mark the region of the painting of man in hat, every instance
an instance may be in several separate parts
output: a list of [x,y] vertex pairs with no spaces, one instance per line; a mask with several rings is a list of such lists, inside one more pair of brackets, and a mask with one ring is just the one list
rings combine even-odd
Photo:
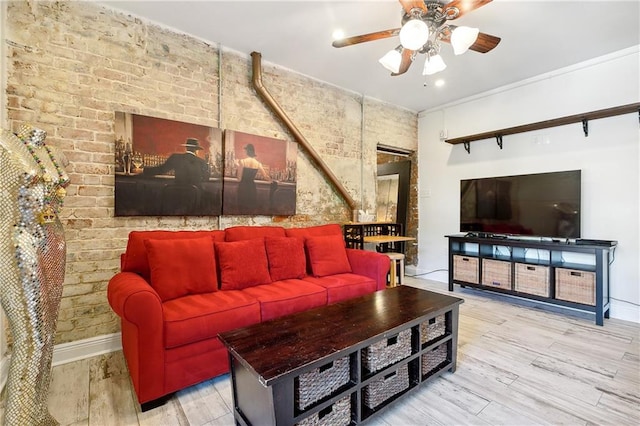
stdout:
[[146,167],[143,172],[144,175],[151,176],[165,174],[173,169],[175,180],[175,185],[194,185],[201,189],[203,182],[208,181],[209,177],[209,168],[208,163],[197,155],[197,151],[204,149],[200,145],[198,139],[192,138],[188,138],[182,146],[186,148],[184,153],[174,153],[161,165],[154,167]]
[[221,214],[222,204],[222,131],[217,128],[189,123],[127,113],[116,113],[115,128],[116,139],[115,156],[115,216],[215,216]]

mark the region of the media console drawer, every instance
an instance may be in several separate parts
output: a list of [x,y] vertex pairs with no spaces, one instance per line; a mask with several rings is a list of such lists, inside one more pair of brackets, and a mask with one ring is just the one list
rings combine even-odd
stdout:
[[555,272],[556,284],[556,292],[555,297],[558,299],[589,305],[595,305],[595,272],[590,272],[571,269],[556,268]]
[[550,297],[549,266],[534,265],[519,263],[515,263],[515,291],[546,297]]
[[488,259],[483,259],[482,280],[482,285],[511,290],[511,262]]
[[474,257],[458,255],[454,255],[453,258],[454,263],[454,267],[453,276],[454,280],[467,282],[472,283],[478,283],[478,258]]

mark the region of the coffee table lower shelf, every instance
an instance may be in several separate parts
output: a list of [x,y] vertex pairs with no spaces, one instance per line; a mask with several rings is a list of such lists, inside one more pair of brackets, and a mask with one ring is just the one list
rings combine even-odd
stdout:
[[[223,341],[229,349],[235,421],[241,425],[355,425],[368,421],[396,401],[446,372],[455,372],[457,345],[458,311],[462,299],[403,286],[385,290],[376,294],[294,315],[221,335]],[[333,317],[334,327],[329,335],[323,336],[319,328],[328,324],[314,324]],[[256,347],[249,349],[270,330],[276,334],[272,343],[258,342]],[[370,312],[361,318],[369,318],[370,323],[353,322],[364,308]],[[310,346],[314,346],[315,356],[304,353]],[[300,357],[295,355],[295,344],[303,353]]]

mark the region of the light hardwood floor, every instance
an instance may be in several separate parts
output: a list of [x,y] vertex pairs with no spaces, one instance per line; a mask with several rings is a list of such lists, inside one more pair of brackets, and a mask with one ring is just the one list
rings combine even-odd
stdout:
[[[460,310],[458,366],[455,373],[448,373],[395,403],[370,424],[378,426],[419,425],[530,425],[534,424],[567,425],[640,425],[640,324],[610,319],[600,328],[590,316],[555,312],[500,296],[456,287],[455,295],[466,299]],[[49,404],[52,413],[62,425],[232,425],[230,379],[225,375],[179,392],[164,406],[144,413],[140,412],[131,387],[122,353],[119,352],[54,367]],[[407,277],[407,285],[448,293],[445,284]]]

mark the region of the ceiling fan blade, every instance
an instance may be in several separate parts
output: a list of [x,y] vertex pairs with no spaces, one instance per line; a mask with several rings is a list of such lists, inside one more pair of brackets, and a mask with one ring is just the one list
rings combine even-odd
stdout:
[[393,76],[397,76],[406,73],[413,61],[414,55],[413,56],[414,51],[407,49],[403,49],[402,56],[402,60],[399,68],[399,72],[395,73],[390,74]]
[[339,40],[335,40],[332,44],[332,46],[337,48],[344,47],[365,42],[388,38],[399,35],[400,28],[395,29],[385,30],[367,34],[349,37],[344,38]]
[[448,19],[456,19],[462,16],[468,12],[472,11],[492,1],[493,0],[454,0],[449,3],[443,6],[443,10],[445,11],[445,15],[447,15],[447,9],[455,8],[458,10],[458,14],[454,17]]
[[421,9],[422,11],[426,13],[427,9],[423,0],[399,0],[399,1],[403,8],[405,12],[405,13],[410,15],[412,9],[417,8]]
[[499,37],[480,32],[476,41],[469,49],[481,53],[486,53],[490,51],[498,45],[502,38]]
[[[502,38],[495,36],[480,32],[474,44],[469,47],[469,49],[480,53],[486,53],[490,51],[498,45]],[[451,32],[458,26],[453,25],[449,25],[448,30],[444,31],[441,36],[440,40],[450,43]]]

